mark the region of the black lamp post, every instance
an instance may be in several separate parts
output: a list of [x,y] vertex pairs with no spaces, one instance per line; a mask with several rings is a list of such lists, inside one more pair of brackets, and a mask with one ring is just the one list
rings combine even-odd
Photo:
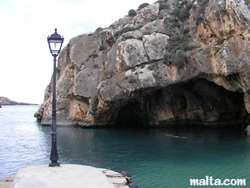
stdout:
[[52,130],[51,134],[52,138],[52,142],[50,158],[51,162],[48,167],[52,167],[59,166],[61,165],[56,161],[59,159],[57,149],[57,141],[56,122],[56,58],[60,52],[64,39],[64,38],[60,36],[57,32],[57,29],[55,29],[55,31],[52,35],[47,37],[47,39],[49,47],[51,53],[54,58],[53,71],[53,85],[52,108],[52,121],[51,130]]

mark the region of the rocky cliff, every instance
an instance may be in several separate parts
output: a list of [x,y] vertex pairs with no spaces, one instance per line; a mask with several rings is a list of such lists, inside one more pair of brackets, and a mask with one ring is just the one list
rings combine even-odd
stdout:
[[[71,39],[59,56],[57,70],[57,121],[58,125],[102,126],[113,124],[164,126],[175,124],[188,125],[212,125],[216,126],[227,125],[238,125],[245,124],[249,121],[250,105],[250,37],[249,33],[250,23],[250,13],[247,5],[249,1],[239,0],[162,0],[137,10],[136,15],[123,17],[106,29],[99,28],[93,33],[79,35]],[[52,84],[50,83],[45,90],[44,101],[35,116],[45,125],[50,124],[51,118]]]

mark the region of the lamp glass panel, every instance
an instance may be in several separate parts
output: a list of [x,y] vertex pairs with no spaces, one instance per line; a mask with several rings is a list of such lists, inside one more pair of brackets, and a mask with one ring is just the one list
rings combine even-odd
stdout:
[[49,42],[52,54],[57,54],[60,49],[62,41],[60,40],[50,40]]

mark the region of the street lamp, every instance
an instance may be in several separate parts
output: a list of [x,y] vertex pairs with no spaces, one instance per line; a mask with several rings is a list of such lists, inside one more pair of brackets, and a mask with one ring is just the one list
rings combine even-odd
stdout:
[[50,157],[51,162],[48,167],[52,167],[59,166],[61,165],[56,161],[59,159],[57,149],[57,141],[56,122],[56,58],[60,52],[64,39],[64,38],[60,36],[57,32],[57,29],[55,29],[55,31],[52,35],[47,37],[47,40],[49,47],[51,53],[54,58],[53,71],[53,89],[52,94],[53,92],[52,101],[52,122],[51,129],[52,143]]

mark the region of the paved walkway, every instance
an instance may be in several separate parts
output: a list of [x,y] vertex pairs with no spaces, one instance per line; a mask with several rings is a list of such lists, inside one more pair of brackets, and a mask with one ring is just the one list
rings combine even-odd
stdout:
[[48,167],[48,165],[36,166],[30,167],[25,169],[19,170],[14,179],[12,186],[12,188],[53,188],[57,187],[64,188],[78,188],[82,187],[87,188],[114,188],[118,187],[129,188],[125,185],[127,180],[119,173],[110,170],[91,167],[90,166],[78,165],[63,164],[59,167]]

